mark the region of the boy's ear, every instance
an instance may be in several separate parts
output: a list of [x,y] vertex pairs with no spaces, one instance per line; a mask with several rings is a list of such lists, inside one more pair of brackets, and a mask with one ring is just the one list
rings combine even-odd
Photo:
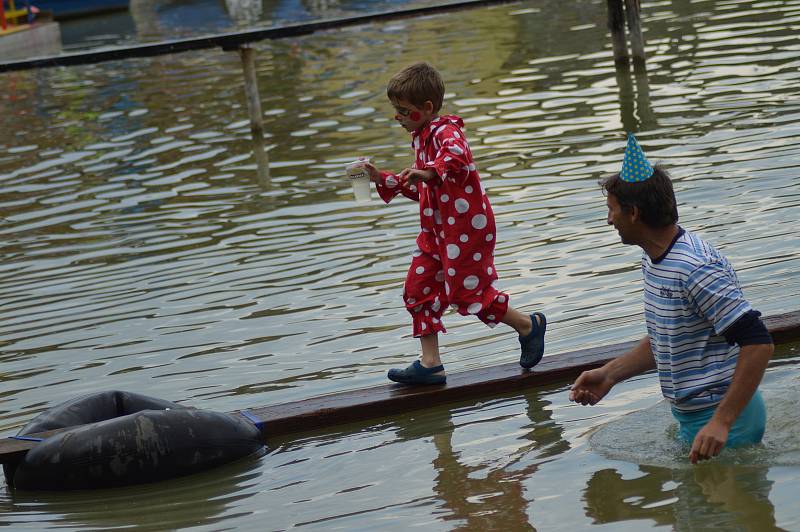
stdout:
[[423,105],[423,110],[427,112],[428,113],[433,114],[434,105],[433,105],[432,101],[428,100],[426,100]]

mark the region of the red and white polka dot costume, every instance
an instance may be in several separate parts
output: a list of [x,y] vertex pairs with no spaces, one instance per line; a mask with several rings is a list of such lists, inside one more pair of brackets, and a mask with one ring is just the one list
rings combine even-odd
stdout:
[[412,133],[412,144],[415,154],[414,169],[433,169],[437,176],[416,186],[404,182],[396,175],[384,172],[375,188],[386,204],[399,194],[419,202],[421,229],[404,286],[404,302],[413,319],[413,335],[417,337],[447,331],[441,321],[441,315],[448,305],[454,305],[461,315],[474,315],[491,327],[495,326],[507,313],[509,297],[492,286],[497,277],[494,266],[495,222],[491,206],[483,188],[466,139],[462,131],[463,122],[458,116],[447,115],[433,118],[430,124]]

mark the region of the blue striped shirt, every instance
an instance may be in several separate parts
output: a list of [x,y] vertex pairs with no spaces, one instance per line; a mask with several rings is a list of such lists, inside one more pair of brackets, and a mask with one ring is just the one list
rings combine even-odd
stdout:
[[662,257],[653,262],[645,253],[642,259],[645,316],[651,347],[657,366],[662,393],[678,410],[691,411],[715,405],[721,401],[731,382],[739,352],[739,346],[728,344],[723,335],[726,329],[752,308],[744,298],[734,269],[716,249],[693,233],[681,229],[674,243]]

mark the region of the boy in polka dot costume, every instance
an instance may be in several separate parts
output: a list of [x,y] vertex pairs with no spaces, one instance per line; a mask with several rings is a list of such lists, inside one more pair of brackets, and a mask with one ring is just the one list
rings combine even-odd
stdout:
[[508,295],[494,288],[494,281],[498,278],[493,261],[496,232],[494,216],[462,129],[463,121],[455,115],[438,115],[444,97],[444,84],[437,70],[425,62],[414,64],[400,71],[388,82],[387,95],[396,111],[395,118],[411,135],[415,158],[413,166],[397,174],[381,171],[369,163],[364,163],[380,196],[386,203],[401,195],[419,203],[421,228],[405,282],[403,298],[413,322],[413,335],[421,340],[422,355],[407,368],[389,370],[389,380],[406,384],[442,384],[447,381],[438,346],[438,332],[447,332],[441,320],[443,311],[451,304],[461,315],[474,315],[490,327],[503,322],[518,331],[522,352],[519,364],[526,368],[533,367],[543,356],[546,321],[542,313],[527,315],[511,308]]

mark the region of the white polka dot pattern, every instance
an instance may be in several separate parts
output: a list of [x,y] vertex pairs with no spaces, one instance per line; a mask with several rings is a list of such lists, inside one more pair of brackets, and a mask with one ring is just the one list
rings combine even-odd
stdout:
[[484,229],[487,224],[487,217],[483,214],[477,214],[472,218],[471,223],[472,227],[476,229]]
[[459,198],[455,200],[455,208],[458,213],[462,214],[466,213],[469,209],[470,207],[468,201],[462,198]]
[[435,118],[429,126],[413,133],[414,168],[434,170],[436,176],[417,189],[395,175],[384,173],[376,186],[379,195],[386,203],[401,195],[419,202],[420,229],[404,288],[406,307],[412,316],[414,336],[446,331],[440,316],[449,305],[461,314],[475,315],[490,327],[496,325],[506,312],[508,297],[493,286],[498,276],[493,264],[495,223],[491,208],[466,139],[461,130],[463,124],[460,118],[448,115]]

